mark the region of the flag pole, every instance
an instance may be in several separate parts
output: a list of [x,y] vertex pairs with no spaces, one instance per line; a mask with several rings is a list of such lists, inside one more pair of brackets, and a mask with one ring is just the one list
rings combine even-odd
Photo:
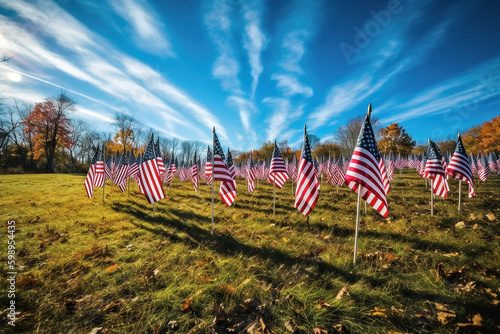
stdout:
[[274,182],[273,185],[273,217],[275,220],[275,204],[276,190],[276,186]]
[[463,181],[459,180],[459,191],[458,206],[458,210],[460,213],[461,203],[461,186],[462,182]]
[[[104,204],[105,198],[105,188],[106,180],[106,176],[105,167],[104,170],[104,174],[103,191],[103,196],[102,201]],[[103,150],[103,164],[105,164],[105,148],[104,143],[102,148]]]
[[360,203],[361,197],[362,187],[361,184],[358,188],[357,210],[356,221],[355,239],[353,265],[356,265],[356,259],[358,243],[359,234],[359,230],[360,210]]
[[211,185],[211,232],[213,235],[214,227],[214,157],[215,153],[214,149],[215,135],[215,126],[213,127],[212,156],[212,166]]
[[431,216],[433,216],[433,206],[434,202],[433,189],[433,179],[430,179],[430,184],[431,200]]

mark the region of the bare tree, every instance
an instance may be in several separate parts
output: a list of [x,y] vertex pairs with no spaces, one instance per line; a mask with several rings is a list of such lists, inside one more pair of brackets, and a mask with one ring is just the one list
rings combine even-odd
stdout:
[[[334,136],[335,139],[341,147],[341,151],[344,156],[350,157],[352,154],[356,145],[358,136],[365,116],[359,116],[349,120],[347,124],[339,127]],[[375,133],[377,133],[377,129],[379,125],[379,121],[371,117],[371,123]]]
[[90,127],[88,123],[80,119],[72,119],[70,126],[71,131],[70,135],[69,135],[73,143],[72,147],[69,150],[70,157],[73,167],[75,167],[77,161],[76,156],[82,149],[82,142],[84,135],[88,131]]

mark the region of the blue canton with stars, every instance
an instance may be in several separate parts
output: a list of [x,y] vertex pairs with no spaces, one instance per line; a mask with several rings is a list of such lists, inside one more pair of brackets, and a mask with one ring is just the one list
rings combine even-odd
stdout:
[[466,152],[462,142],[461,136],[459,136],[457,142],[456,149],[455,147],[455,152],[460,153],[466,156]]
[[151,137],[143,156],[143,162],[153,159],[155,159],[154,149],[153,142],[153,137]]
[[224,161],[225,157],[225,156],[222,148],[217,136],[215,132],[214,133],[214,155],[219,155]]
[[233,161],[232,156],[228,147],[227,160],[227,166],[228,168],[232,166],[233,166]]
[[302,153],[302,158],[312,163],[312,158],[311,153],[310,146],[306,129],[304,126],[304,141]]
[[276,144],[276,140],[275,139],[274,147],[273,158],[280,157],[281,157],[281,154],[279,148]]
[[442,155],[439,149],[435,143],[429,139],[428,154],[428,159],[431,160],[435,159],[442,160]]
[[212,161],[212,154],[209,144],[207,147],[207,161]]
[[370,120],[370,112],[368,112],[363,122],[358,138],[357,142],[356,147],[360,147],[364,149],[369,151],[375,158],[378,162],[380,160],[380,156],[377,144],[372,126]]

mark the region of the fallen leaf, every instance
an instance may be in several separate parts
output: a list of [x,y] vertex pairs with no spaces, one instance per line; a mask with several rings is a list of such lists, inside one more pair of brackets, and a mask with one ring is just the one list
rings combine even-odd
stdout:
[[457,252],[453,252],[455,253],[446,253],[442,255],[445,257],[453,257],[459,255],[459,253]]
[[439,303],[434,303],[432,304],[436,311],[437,319],[441,324],[446,325],[451,319],[456,317],[456,315],[454,311],[447,308],[448,305]]
[[374,307],[373,311],[372,311],[367,314],[374,316],[379,316],[387,318],[387,313],[386,315],[387,309],[383,309],[378,307]]
[[487,218],[491,221],[492,221],[496,220],[496,216],[492,213],[490,213],[486,215]]
[[115,311],[121,306],[121,302],[119,301],[112,301],[101,310],[104,312],[111,312]]
[[390,253],[388,253],[385,258],[387,260],[392,261],[390,260],[394,259],[394,254]]
[[288,320],[288,321],[285,322],[284,325],[287,330],[291,332],[294,332],[294,328],[291,323],[292,322]]
[[345,296],[348,296],[349,294],[349,293],[347,289],[347,285],[345,285],[338,293],[335,298],[339,300]]
[[479,313],[475,315],[474,315],[472,319],[472,322],[473,326],[482,326],[482,318],[480,314]]
[[455,228],[460,229],[465,228],[466,226],[464,222],[462,221],[458,222],[456,225],[455,223]]
[[318,300],[318,305],[315,307],[318,309],[322,309],[323,307],[327,308],[330,307],[330,304],[327,303],[323,300]]
[[153,273],[155,277],[156,276],[159,274],[159,269],[155,269]]
[[191,307],[192,303],[191,299],[187,299],[183,304],[180,309],[182,313],[183,312],[186,312]]
[[118,267],[118,263],[114,264],[108,267],[108,269],[107,267],[105,271],[109,274],[113,273],[114,272],[115,272]]
[[313,333],[316,334],[328,334],[328,331],[317,327],[313,329]]
[[291,240],[285,237],[282,238],[283,242],[287,243]]

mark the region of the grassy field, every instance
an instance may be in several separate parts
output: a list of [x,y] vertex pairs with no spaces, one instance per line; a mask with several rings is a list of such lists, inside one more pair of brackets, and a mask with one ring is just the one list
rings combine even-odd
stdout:
[[[177,178],[166,192],[167,198],[156,204],[156,215],[134,183],[129,195],[107,182],[105,203],[98,187],[93,199],[87,199],[83,183],[85,175],[0,175],[0,215],[2,222],[0,253],[4,278],[7,271],[7,220],[16,219],[17,313],[15,332],[36,333],[244,333],[500,333],[500,177],[494,176],[476,186],[477,198],[469,199],[462,193],[462,214],[457,214],[458,182],[450,179],[451,190],[448,199],[435,199],[435,217],[430,218],[429,191],[414,171],[405,170],[401,176],[397,173],[388,197],[390,213],[386,220],[369,207],[366,214],[362,210],[357,267],[352,265],[356,202],[356,195],[348,189],[321,185],[319,202],[310,217],[310,227],[304,217],[294,209],[290,182],[277,192],[276,219],[272,210],[272,186],[260,181],[253,195],[247,193],[245,180],[238,180],[238,193],[235,207],[226,208],[217,196],[215,208],[215,234],[210,233],[210,187],[202,185],[198,197],[189,182],[181,183]],[[9,333],[12,328],[6,324],[7,280],[0,281],[1,332]]]

